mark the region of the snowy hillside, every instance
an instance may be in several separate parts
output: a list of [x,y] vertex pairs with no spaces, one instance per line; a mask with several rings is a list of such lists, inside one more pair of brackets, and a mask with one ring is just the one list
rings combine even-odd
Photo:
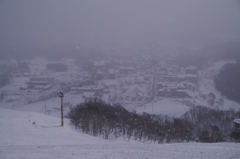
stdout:
[[[232,143],[217,143],[213,144],[193,143],[171,144],[159,144],[143,143],[136,141],[128,141],[121,139],[106,140],[84,134],[72,128],[69,124],[68,120],[64,119],[65,123],[64,127],[60,127],[60,118],[41,114],[34,112],[26,112],[16,111],[0,108],[0,128],[1,132],[0,139],[0,158],[4,158],[8,159],[13,158],[32,158],[38,159],[42,158],[47,159],[59,158],[63,159],[80,158],[106,159],[111,158],[127,158],[131,159],[134,158],[150,159],[159,158],[174,158],[183,159],[187,158],[204,159],[210,158],[223,159],[230,158],[235,159],[239,158],[240,154],[239,152],[240,144]],[[34,121],[37,124],[33,124]]]

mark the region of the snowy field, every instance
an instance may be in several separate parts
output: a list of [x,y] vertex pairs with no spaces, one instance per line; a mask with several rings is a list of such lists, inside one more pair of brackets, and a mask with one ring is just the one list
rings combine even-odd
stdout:
[[[0,158],[3,159],[70,159],[74,158],[89,159],[157,159],[162,158],[169,159],[167,158],[179,159],[188,159],[192,158],[197,159],[240,159],[240,144],[234,143],[216,143],[212,144],[198,143],[188,143],[166,144],[162,144],[144,143],[136,141],[129,141],[122,139],[113,139],[105,140],[97,137],[93,137],[79,132],[71,127],[68,120],[64,119],[65,123],[64,127],[60,127],[60,118],[33,112],[27,112],[17,111],[0,108],[0,128],[1,132],[0,139]],[[33,124],[34,121],[37,124]]]
[[150,103],[148,103],[144,105],[135,107],[134,110],[136,110],[136,112],[142,114],[140,113],[145,112],[151,114],[162,114],[166,115],[170,117],[179,117],[188,111],[190,107],[189,107],[185,105],[181,104],[181,99],[178,99],[179,101],[168,98],[162,98],[158,100]]

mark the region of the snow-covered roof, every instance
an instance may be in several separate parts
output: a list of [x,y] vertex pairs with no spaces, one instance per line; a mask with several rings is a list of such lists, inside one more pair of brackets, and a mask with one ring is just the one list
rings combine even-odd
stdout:
[[39,89],[41,89],[45,86],[40,85],[36,85],[34,88]]
[[48,84],[48,82],[46,81],[32,81],[28,82],[28,84]]
[[48,89],[52,87],[52,85],[47,85],[42,88],[47,89]]
[[92,97],[93,97],[95,93],[93,92],[84,92],[83,95],[85,97],[89,97],[87,98]]
[[191,74],[187,74],[183,76],[186,77],[198,77],[198,75],[191,75],[193,74],[189,75]]
[[134,70],[136,68],[131,67],[123,66],[118,69],[130,70]]
[[234,122],[240,124],[240,119],[235,119]]
[[97,86],[93,87],[89,87],[85,86],[87,87],[71,87],[71,90],[100,90],[104,88],[105,87],[99,86],[95,87]]

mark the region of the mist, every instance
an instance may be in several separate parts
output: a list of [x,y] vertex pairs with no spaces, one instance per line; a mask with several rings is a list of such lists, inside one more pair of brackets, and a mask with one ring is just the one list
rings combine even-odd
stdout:
[[0,158],[34,158],[38,155],[47,158],[91,158],[169,158],[177,156],[181,158],[233,158],[239,156],[240,128],[240,0],[0,0],[0,134]]
[[58,47],[67,46],[76,49],[83,46],[91,48],[114,47],[122,48],[129,47],[139,47],[144,45],[148,46],[157,45],[163,47],[182,47],[194,50],[198,50],[209,45],[231,41],[235,41],[240,39],[240,2],[236,0],[232,0],[228,1],[224,0],[198,0],[194,1],[190,0],[173,1],[165,0],[136,0],[120,1],[116,0],[86,1],[81,1],[73,0],[69,1],[59,0],[43,1],[21,0],[23,1],[13,0],[11,1],[5,0],[0,1],[0,46],[1,52],[13,52],[17,53],[21,52],[29,52],[34,55],[39,53],[36,49],[40,50],[47,47]]

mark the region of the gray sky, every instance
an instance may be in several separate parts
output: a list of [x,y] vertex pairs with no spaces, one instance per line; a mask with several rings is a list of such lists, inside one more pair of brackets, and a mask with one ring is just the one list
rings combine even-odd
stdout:
[[191,44],[195,44],[203,45],[209,42],[229,40],[237,38],[240,38],[240,2],[237,0],[34,0],[0,0],[0,45],[5,47],[28,46],[42,46],[46,45],[67,43],[77,45],[97,46],[102,45],[116,45],[123,46],[128,45],[140,39],[145,41],[158,39],[160,44],[167,45],[173,45],[184,42]]

